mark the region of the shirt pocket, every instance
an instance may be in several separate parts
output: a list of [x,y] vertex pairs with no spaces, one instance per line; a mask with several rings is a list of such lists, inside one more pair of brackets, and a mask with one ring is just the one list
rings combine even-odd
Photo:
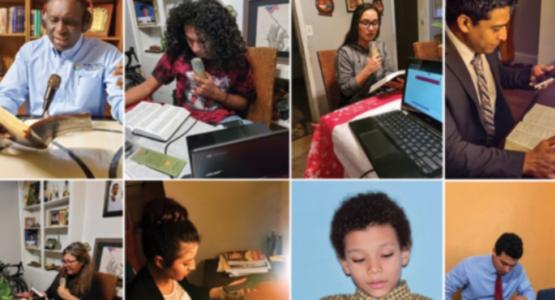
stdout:
[[76,71],[77,82],[76,93],[74,100],[76,105],[86,111],[94,115],[98,114],[98,112],[102,110],[104,96],[103,81],[104,81],[103,74],[103,69],[98,69],[96,70],[80,70]]

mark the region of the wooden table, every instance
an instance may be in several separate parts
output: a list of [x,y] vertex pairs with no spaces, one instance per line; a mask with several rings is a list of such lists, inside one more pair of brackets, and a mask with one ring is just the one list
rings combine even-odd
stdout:
[[555,84],[551,84],[550,86],[545,89],[540,91],[530,90],[505,90],[504,93],[514,118],[515,124],[522,120],[526,113],[531,109],[533,105],[537,103],[552,107],[555,107]]

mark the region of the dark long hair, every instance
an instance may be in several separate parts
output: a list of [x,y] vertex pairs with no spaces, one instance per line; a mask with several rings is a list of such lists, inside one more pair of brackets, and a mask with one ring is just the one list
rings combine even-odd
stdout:
[[185,0],[180,4],[171,10],[167,23],[165,35],[165,39],[167,47],[166,51],[172,60],[177,59],[180,55],[184,54],[186,59],[191,60],[194,56],[186,40],[184,29],[185,25],[194,27],[206,40],[210,46],[213,56],[211,60],[217,66],[222,68],[227,71],[237,64],[245,63],[245,58],[246,46],[239,30],[235,19],[225,7],[218,0],[207,0],[197,1]]
[[358,5],[355,10],[352,18],[350,28],[346,35],[342,46],[346,45],[355,44],[357,43],[358,39],[359,24],[361,17],[365,11],[369,10],[373,10],[377,13],[378,17],[379,27],[376,35],[374,39],[377,39],[380,33],[381,27],[381,22],[382,16],[380,12],[373,4],[369,3],[363,3],[365,4]]
[[77,275],[75,283],[68,287],[71,293],[72,294],[80,298],[84,296],[86,292],[90,289],[93,278],[94,270],[94,266],[89,255],[87,247],[83,244],[79,242],[74,242],[66,247],[63,251],[63,255],[69,254],[75,257],[77,261],[81,263],[82,265],[81,269]]

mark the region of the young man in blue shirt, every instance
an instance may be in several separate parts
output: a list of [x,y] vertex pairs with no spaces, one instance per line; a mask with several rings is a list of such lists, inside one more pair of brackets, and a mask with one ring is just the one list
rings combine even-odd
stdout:
[[524,300],[535,300],[535,294],[524,270],[524,267],[517,261],[522,257],[523,251],[523,243],[519,236],[513,233],[504,233],[498,239],[491,255],[475,256],[465,259],[447,273],[445,283],[445,299],[450,300],[457,290],[462,290],[462,299],[482,299],[505,300],[511,299],[511,296],[516,293],[518,296],[513,299]]
[[28,99],[28,113],[33,116],[41,116],[43,112],[43,96],[47,88],[48,78],[53,74],[58,74],[61,78],[61,83],[53,98],[49,110],[50,115],[86,112],[95,117],[103,117],[106,102],[110,104],[112,117],[121,122],[123,117],[122,96],[122,91],[118,84],[118,77],[114,73],[117,64],[121,63],[122,56],[114,46],[96,39],[84,37],[83,34],[91,27],[92,19],[87,0],[48,0],[45,4],[42,17],[42,24],[45,29],[46,35],[39,39],[23,45],[17,54],[13,63],[0,84],[0,106],[13,114],[17,113],[19,107]]

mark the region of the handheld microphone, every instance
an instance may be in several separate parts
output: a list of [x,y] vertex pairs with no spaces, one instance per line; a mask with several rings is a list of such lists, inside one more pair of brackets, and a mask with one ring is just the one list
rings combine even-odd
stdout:
[[44,95],[43,106],[43,112],[41,116],[42,117],[46,114],[48,114],[48,110],[53,98],[54,98],[56,92],[60,85],[61,81],[61,77],[57,74],[53,74],[49,77],[46,90]]
[[371,41],[369,44],[369,57],[375,57],[379,55],[380,55],[380,53],[378,47],[377,47],[375,42]]
[[63,288],[67,287],[66,286],[66,278],[62,276],[59,281],[59,286]]
[[192,59],[191,62],[195,75],[202,78],[206,78],[205,69],[204,65],[201,59],[197,57],[196,57]]

